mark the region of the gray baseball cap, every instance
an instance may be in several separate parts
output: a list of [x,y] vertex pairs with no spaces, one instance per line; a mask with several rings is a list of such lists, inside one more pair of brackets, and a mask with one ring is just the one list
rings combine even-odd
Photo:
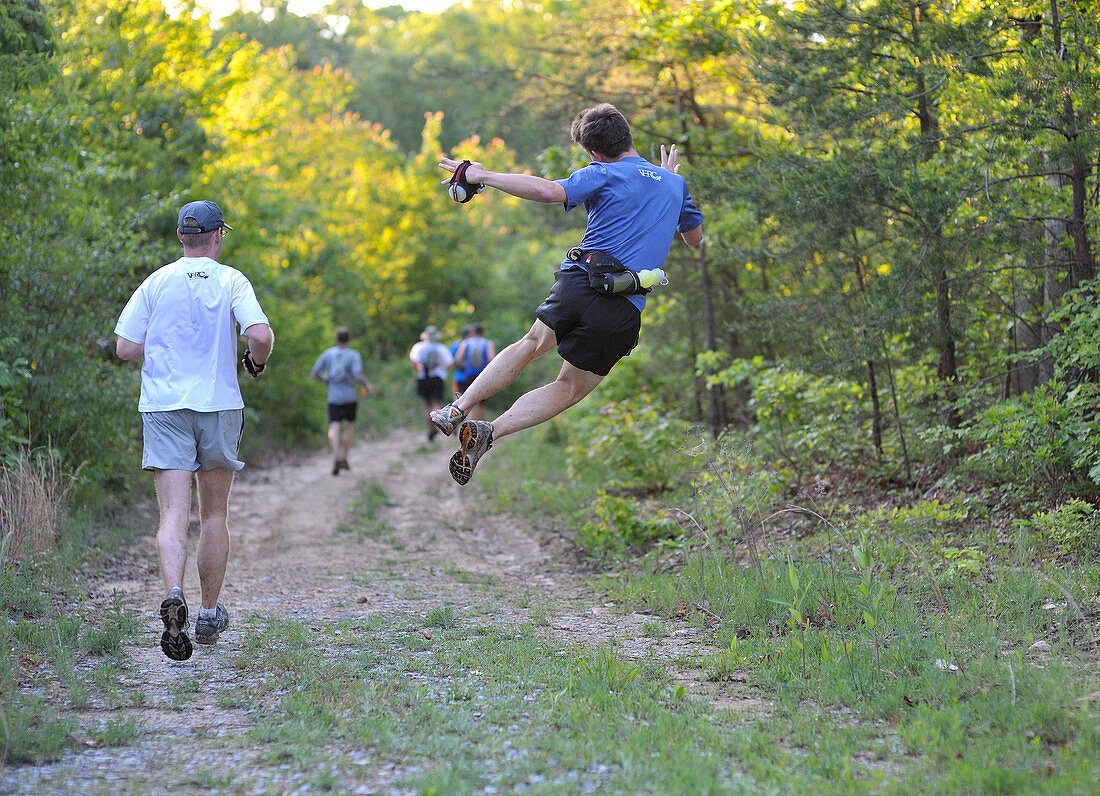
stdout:
[[[219,206],[214,202],[207,200],[198,200],[186,204],[179,210],[178,223],[178,232],[182,234],[195,234],[213,231],[222,227],[232,231],[232,227],[225,223]],[[188,218],[194,219],[195,225],[186,226],[184,221]]]

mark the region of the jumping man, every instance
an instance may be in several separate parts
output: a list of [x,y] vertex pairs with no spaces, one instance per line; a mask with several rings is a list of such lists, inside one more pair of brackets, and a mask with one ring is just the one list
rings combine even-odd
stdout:
[[[697,246],[702,240],[702,213],[696,209],[678,169],[676,147],[662,148],[660,167],[638,156],[627,120],[614,106],[604,103],[580,112],[571,125],[571,137],[591,158],[593,162],[562,180],[552,181],[528,174],[491,172],[482,165],[443,157],[439,165],[472,186],[484,185],[533,202],[562,203],[566,211],[583,203],[589,216],[581,244],[570,251],[555,275],[555,283],[545,301],[536,309],[536,320],[525,336],[502,350],[454,402],[430,413],[431,421],[446,435],[459,430],[460,449],[450,458],[450,475],[461,485],[468,483],[478,462],[495,440],[549,420],[583,399],[638,342],[640,316],[646,301],[644,292],[605,293],[608,273],[661,268],[677,231],[688,245]],[[493,422],[465,418],[480,402],[511,384],[528,364],[556,346],[564,362],[557,379],[523,395]]]

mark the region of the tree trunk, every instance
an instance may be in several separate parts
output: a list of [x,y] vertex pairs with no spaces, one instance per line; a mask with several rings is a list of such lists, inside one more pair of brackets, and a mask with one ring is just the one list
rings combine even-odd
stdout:
[[[1014,328],[1014,341],[1019,350],[1034,350],[1048,344],[1061,330],[1048,321],[1049,312],[1059,307],[1066,293],[1096,276],[1096,265],[1087,226],[1087,196],[1090,165],[1080,153],[1071,157],[1068,163],[1054,163],[1045,151],[1038,158],[1047,174],[1047,184],[1053,189],[1056,199],[1068,187],[1071,192],[1069,216],[1063,217],[1052,211],[1041,224],[1043,243],[1042,261],[1037,264],[1042,280],[1035,293],[1017,300],[1017,322]],[[1053,361],[1047,356],[1034,363],[1021,368],[1017,378],[1021,390],[1031,390],[1054,377]],[[1078,139],[1078,118],[1073,96],[1067,92],[1062,101],[1062,114],[1051,124],[1071,143]],[[1067,55],[1062,36],[1059,0],[1050,0],[1052,47],[1054,58],[1065,61]],[[1042,29],[1037,20],[1022,21],[1024,43],[1034,43]]]
[[[707,350],[713,351],[717,350],[717,341],[712,294],[705,241],[698,246],[698,259],[700,272]],[[708,389],[709,419],[710,430],[713,438],[717,439],[727,424],[722,385],[712,384]],[[709,378],[714,372],[712,367],[708,366],[705,374]]]
[[881,409],[876,376],[874,359],[868,358],[866,364],[868,379],[868,388],[872,403],[872,437],[877,459],[881,462],[883,457],[882,422]]

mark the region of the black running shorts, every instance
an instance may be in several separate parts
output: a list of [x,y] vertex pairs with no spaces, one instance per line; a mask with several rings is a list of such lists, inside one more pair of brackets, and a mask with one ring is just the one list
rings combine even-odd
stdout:
[[354,402],[346,404],[328,404],[328,422],[333,423],[343,421],[355,422],[357,414],[357,403]]
[[556,271],[555,282],[548,296],[536,311],[536,317],[554,331],[558,342],[558,350],[563,359],[579,369],[606,376],[614,365],[638,344],[641,312],[625,297],[600,293],[590,287],[587,272],[580,267]]
[[444,383],[443,379],[437,376],[431,376],[418,379],[416,389],[419,396],[426,401],[441,401],[444,393]]

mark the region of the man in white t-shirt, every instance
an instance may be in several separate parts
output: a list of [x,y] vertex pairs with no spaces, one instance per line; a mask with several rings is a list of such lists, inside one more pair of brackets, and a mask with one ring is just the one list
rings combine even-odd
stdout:
[[219,207],[209,200],[186,203],[179,212],[177,234],[185,255],[148,276],[126,304],[115,327],[118,357],[142,362],[139,406],[143,424],[143,469],[153,471],[161,517],[156,538],[162,576],[168,591],[159,609],[165,629],[160,640],[163,652],[173,660],[185,660],[192,655],[187,606],[183,591],[193,472],[197,481],[201,523],[197,556],[202,604],[195,625],[195,643],[214,644],[229,622],[228,610],[218,602],[229,555],[228,502],[234,474],[245,465],[237,456],[243,427],[243,402],[237,376],[238,326],[249,343],[241,362],[254,378],[264,371],[275,338],[248,279],[240,271],[217,262],[228,230]]
[[433,441],[440,431],[431,421],[431,411],[441,409],[447,371],[453,365],[453,357],[448,346],[440,342],[441,334],[435,325],[430,325],[421,333],[420,340],[411,348],[409,356],[417,376],[416,391],[425,403],[425,418],[428,430],[428,442]]

